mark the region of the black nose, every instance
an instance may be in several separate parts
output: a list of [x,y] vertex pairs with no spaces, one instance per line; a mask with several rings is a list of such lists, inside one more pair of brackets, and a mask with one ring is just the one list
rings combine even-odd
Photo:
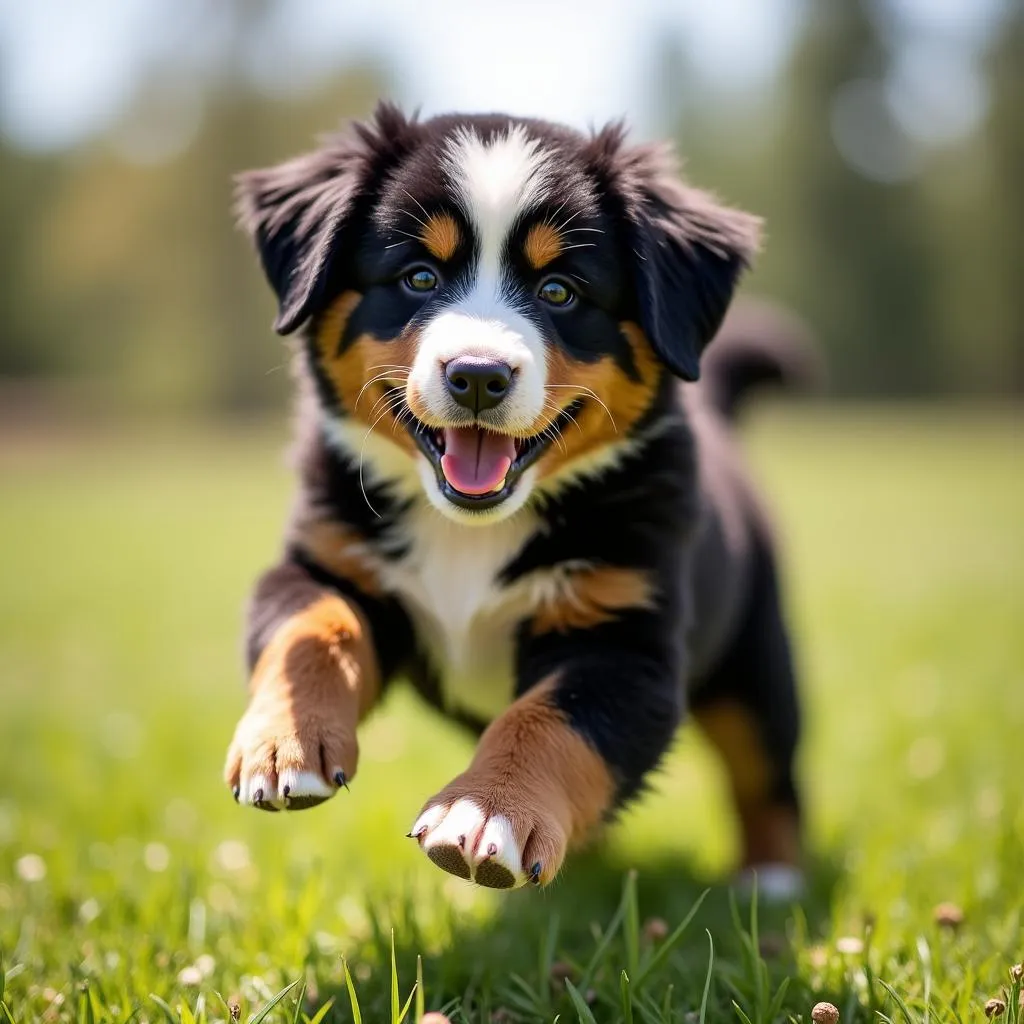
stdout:
[[465,356],[448,362],[444,369],[447,388],[453,399],[460,405],[476,413],[492,408],[499,404],[509,391],[513,369],[506,364],[479,357]]

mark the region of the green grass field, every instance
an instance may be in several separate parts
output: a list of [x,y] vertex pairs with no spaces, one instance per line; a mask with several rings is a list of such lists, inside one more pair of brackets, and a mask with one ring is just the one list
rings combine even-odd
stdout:
[[[560,879],[546,891],[482,892],[435,869],[404,836],[420,804],[468,761],[470,742],[398,687],[363,732],[361,769],[350,792],[302,815],[264,815],[236,807],[220,780],[222,757],[243,701],[240,649],[241,607],[253,576],[275,556],[290,491],[279,431],[159,433],[90,439],[0,438],[0,947],[6,979],[0,1021],[205,1023],[229,1020],[228,1001],[248,1020],[293,981],[267,1020],[301,1021],[329,1004],[327,1020],[351,1021],[346,963],[367,1024],[392,1020],[391,929],[403,1003],[422,961],[424,1003],[457,1021],[738,1022],[806,1021],[819,998],[838,1004],[844,1021],[977,1021],[1024,954],[1024,419],[1019,414],[936,409],[763,410],[744,431],[756,471],[776,510],[787,555],[787,589],[803,672],[807,730],[801,761],[813,862],[809,898],[792,912],[732,905],[725,884],[736,844],[718,768],[696,732],[685,728],[654,792],[621,820],[598,850],[572,858]],[[681,936],[658,940],[648,919],[682,923],[705,889],[711,889]],[[946,900],[964,911],[959,929],[935,922],[935,906]]]

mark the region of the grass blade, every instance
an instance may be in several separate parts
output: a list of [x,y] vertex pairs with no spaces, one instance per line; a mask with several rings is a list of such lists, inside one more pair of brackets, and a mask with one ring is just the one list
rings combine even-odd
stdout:
[[705,929],[709,940],[709,956],[708,965],[699,1013],[699,1024],[706,1024],[706,1012],[712,978],[714,962],[714,946],[712,936],[709,930]]
[[923,936],[918,938],[917,947],[922,966],[923,982],[923,999],[924,1003],[923,1012],[923,1024],[929,1024],[931,998],[932,992],[932,964],[930,947]]
[[423,979],[423,969],[422,956],[417,954],[417,974],[415,990],[416,996],[415,1019],[415,1024],[419,1024],[425,1012],[425,997]]
[[635,979],[632,984],[638,992],[646,980],[664,961],[675,946],[679,941],[706,898],[710,890],[706,888],[696,901],[684,919],[661,945],[655,954]]
[[169,1024],[179,1024],[177,1016],[167,1002],[157,995],[151,993],[149,998],[156,1004],[166,1018]]
[[345,981],[349,996],[353,1020],[353,1024],[362,1024],[362,1020],[360,1008],[351,973],[348,965],[347,960],[343,959],[343,964]]
[[255,1015],[250,1018],[249,1024],[261,1024],[271,1012],[299,983],[299,979],[288,985],[279,992]]
[[321,1024],[321,1023],[334,1004],[335,997],[332,996],[319,1008],[312,1018],[309,1019],[308,1024]]
[[664,1024],[672,1024],[672,1007],[673,985],[669,983],[664,996],[661,1011],[661,1017]]
[[402,1022],[406,1016],[417,992],[417,984],[415,983],[398,1017],[396,1024],[402,1024]]
[[[791,979],[787,977],[782,980],[776,993],[770,1004],[764,1017],[765,1024],[769,1024],[777,1018],[790,983]],[[852,1008],[846,1019],[850,1020],[853,1016]]]
[[904,1017],[907,1024],[914,1024],[914,1020],[908,1007],[902,998],[890,984],[883,980],[879,979],[880,984],[884,987],[896,1003]]
[[589,985],[596,970],[600,965],[609,946],[613,940],[621,924],[626,911],[625,896],[625,891],[623,897],[586,968],[579,979],[580,986],[585,990]]
[[623,1016],[625,1024],[633,1024],[633,1014],[632,999],[629,987],[629,980],[626,971],[622,970],[620,977],[620,993],[623,1012]]
[[624,934],[626,950],[627,970],[630,975],[636,976],[639,970],[640,927],[637,888],[637,873],[634,869],[627,873],[623,893],[623,901],[625,909],[624,926]]
[[751,1020],[734,998],[732,1001],[732,1005],[737,1015],[743,1024],[751,1024]]
[[399,1003],[398,980],[394,938],[394,930],[392,927],[390,944],[391,948],[391,1020],[392,1024],[399,1024],[400,1020],[399,1015]]
[[301,1014],[303,997],[306,990],[306,981],[303,980],[297,999],[293,1017],[292,1024],[299,1024]]
[[580,1024],[597,1024],[596,1020],[583,998],[569,979],[565,979],[565,984],[577,1013]]

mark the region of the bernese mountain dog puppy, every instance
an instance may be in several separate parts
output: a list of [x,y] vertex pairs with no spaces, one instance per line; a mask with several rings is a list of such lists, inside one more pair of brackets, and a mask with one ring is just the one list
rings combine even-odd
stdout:
[[307,808],[325,801],[357,776],[357,728],[394,678],[411,679],[427,701],[480,733],[469,767],[424,804],[409,833],[437,867],[488,888],[550,883],[567,853],[643,789],[689,709],[725,758],[742,834],[744,865],[760,871],[762,889],[791,892],[800,855],[799,807],[792,770],[799,709],[768,524],[740,462],[731,428],[732,405],[749,381],[781,372],[781,359],[756,344],[711,346],[700,385],[701,355],[721,325],[738,278],[757,248],[759,221],[682,182],[666,148],[627,144],[620,124],[586,135],[555,124],[501,115],[410,118],[386,103],[306,156],[238,178],[238,209],[279,303],[276,331],[298,333],[297,496],[279,563],[258,580],[249,614],[250,701],[230,744],[225,779],[240,804],[272,811]]

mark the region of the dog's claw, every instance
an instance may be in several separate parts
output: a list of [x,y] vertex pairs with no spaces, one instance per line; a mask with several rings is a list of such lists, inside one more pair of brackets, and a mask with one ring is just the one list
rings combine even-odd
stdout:
[[343,787],[347,790],[349,789],[344,771],[339,770],[335,774],[333,778],[334,783],[340,788]]
[[530,871],[529,878],[530,884],[539,885],[540,879],[541,866],[540,862],[535,862]]

